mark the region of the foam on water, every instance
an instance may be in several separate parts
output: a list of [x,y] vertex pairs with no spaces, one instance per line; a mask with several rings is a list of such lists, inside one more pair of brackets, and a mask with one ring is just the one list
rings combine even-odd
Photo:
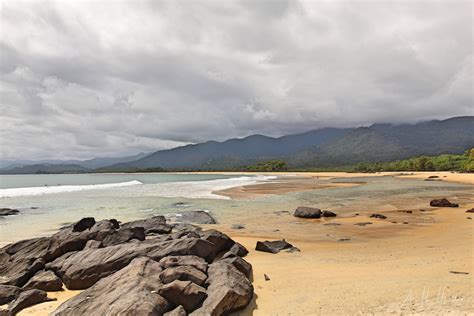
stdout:
[[131,181],[118,183],[98,184],[86,185],[68,185],[54,186],[32,187],[18,188],[0,189],[0,198],[12,197],[41,195],[45,194],[60,193],[81,191],[88,190],[103,189],[123,187],[138,185],[142,185],[142,182],[135,180]]
[[228,197],[212,193],[213,192],[239,186],[250,185],[265,181],[276,179],[276,176],[270,176],[258,175],[256,176],[243,176],[234,178],[199,181],[187,181],[162,183],[147,185],[134,190],[134,194],[138,196],[142,195],[173,198],[181,197],[185,198],[208,199],[231,199]]

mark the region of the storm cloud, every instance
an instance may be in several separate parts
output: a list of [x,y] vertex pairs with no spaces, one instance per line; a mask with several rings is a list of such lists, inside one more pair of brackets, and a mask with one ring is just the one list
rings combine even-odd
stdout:
[[473,4],[469,2],[440,3],[417,1],[385,2],[213,1],[83,1],[41,2],[3,1],[0,9],[1,21],[1,87],[1,142],[0,159],[83,158],[124,155],[173,147],[183,144],[245,136],[256,133],[276,136],[330,126],[341,127],[367,125],[376,122],[411,122],[473,114]]

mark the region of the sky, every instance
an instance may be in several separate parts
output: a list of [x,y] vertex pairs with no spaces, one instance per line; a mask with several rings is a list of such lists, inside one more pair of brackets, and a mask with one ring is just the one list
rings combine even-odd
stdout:
[[473,2],[400,1],[396,2],[366,1],[190,1],[6,1],[0,3],[0,81],[0,159],[88,158],[100,156],[120,156],[169,148],[191,143],[240,137],[256,133],[277,136],[325,127],[353,127],[386,122],[413,122],[473,114]]

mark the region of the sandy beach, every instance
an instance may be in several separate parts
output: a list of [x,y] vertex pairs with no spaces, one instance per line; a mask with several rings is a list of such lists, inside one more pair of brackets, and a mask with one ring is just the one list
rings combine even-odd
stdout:
[[[292,217],[292,210],[275,211],[271,210],[250,218],[242,218],[245,229],[234,229],[227,224],[205,225],[205,228],[213,228],[223,231],[245,246],[250,252],[246,258],[253,266],[254,299],[246,309],[234,314],[242,315],[390,314],[471,314],[473,310],[474,271],[473,242],[473,215],[464,211],[474,207],[474,193],[441,196],[460,204],[460,208],[438,208],[429,206],[429,200],[411,199],[400,200],[374,199],[360,203],[354,202],[353,210],[335,218],[303,219]],[[326,173],[299,174],[280,174],[278,181],[228,189],[218,193],[237,199],[255,198],[260,195],[277,194],[362,185],[364,182],[318,184],[315,179],[336,179],[348,177],[366,177],[368,174]],[[409,175],[389,173],[372,174],[378,176],[397,176],[403,178],[425,179],[435,174],[441,181],[474,184],[474,175],[430,172],[426,173],[417,172]],[[302,252],[272,254],[255,251],[255,243],[260,240],[274,240],[283,238],[299,248]],[[59,300],[36,305],[23,311],[19,315],[46,315],[54,310],[62,302],[75,295],[77,291],[66,291],[50,294]],[[388,217],[384,220],[368,217],[375,211]],[[372,223],[364,226],[354,225],[363,222]],[[269,281],[265,281],[264,274],[268,275]]]

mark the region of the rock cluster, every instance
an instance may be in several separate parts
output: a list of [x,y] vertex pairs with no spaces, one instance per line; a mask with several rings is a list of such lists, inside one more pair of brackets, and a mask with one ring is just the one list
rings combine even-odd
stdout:
[[84,291],[60,305],[52,315],[114,315],[118,314],[143,315],[221,315],[243,308],[248,305],[253,296],[253,287],[251,282],[252,266],[241,257],[248,253],[247,249],[219,231],[213,230],[203,231],[190,224],[168,225],[164,217],[158,216],[149,219],[120,224],[115,220],[96,221],[92,218],[85,218],[49,237],[25,240],[0,248],[0,304],[8,304],[8,311],[0,310],[0,315],[14,315],[23,308],[49,300],[45,291],[59,291],[64,284],[67,289]]
[[0,217],[3,216],[5,216],[16,215],[20,213],[20,211],[16,209],[4,208],[0,208]]

